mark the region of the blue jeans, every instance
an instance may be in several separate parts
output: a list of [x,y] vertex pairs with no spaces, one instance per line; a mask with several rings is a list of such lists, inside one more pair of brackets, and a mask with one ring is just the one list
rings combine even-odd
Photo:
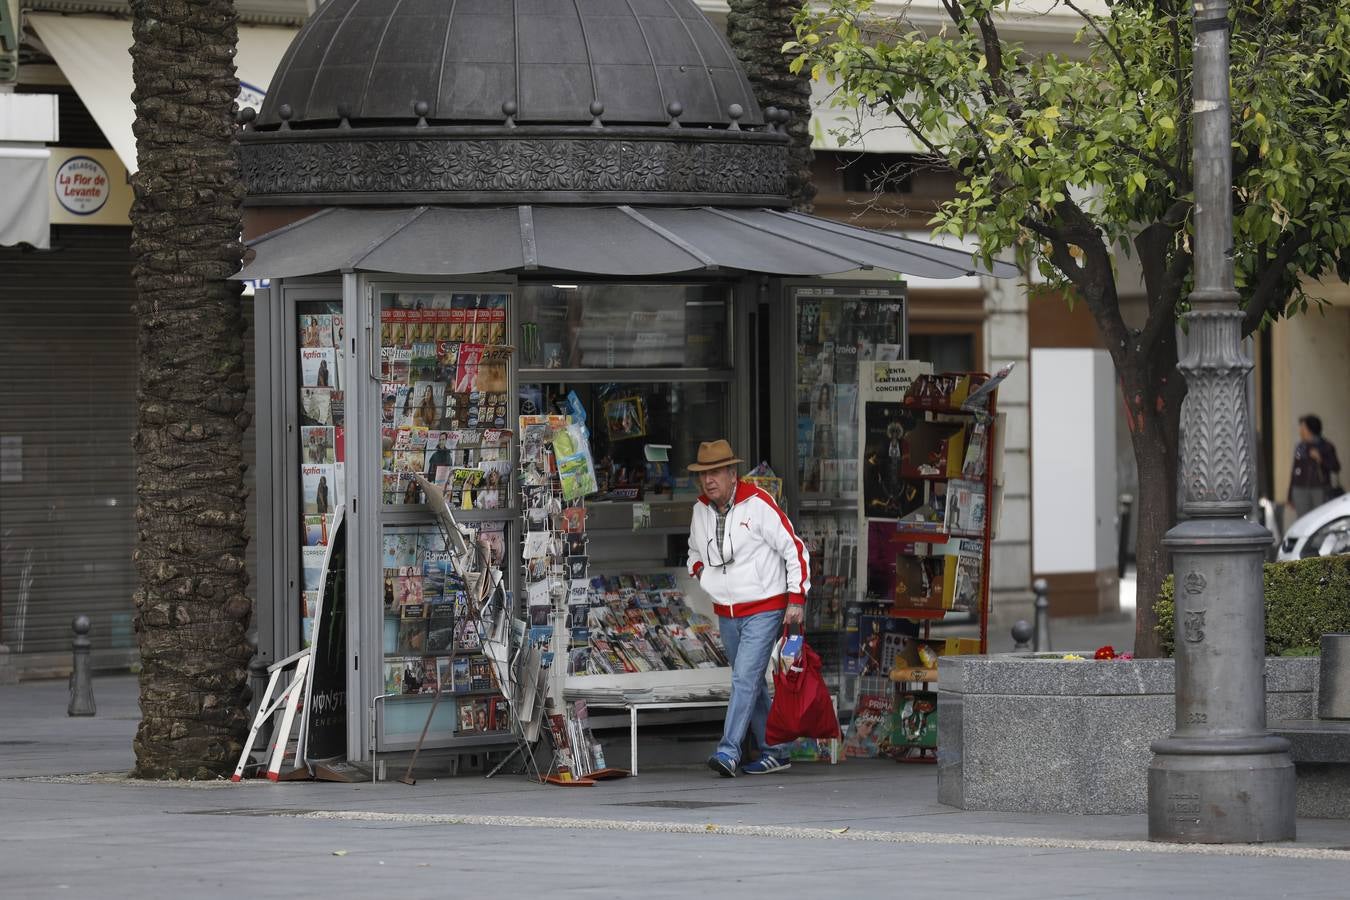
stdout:
[[781,635],[784,611],[776,610],[738,618],[719,617],[720,632],[727,656],[732,664],[732,684],[723,735],[716,750],[736,763],[740,761],[742,743],[748,731],[753,746],[762,753],[784,759],[787,753],[766,744],[766,726],[770,703],[765,678],[774,644]]

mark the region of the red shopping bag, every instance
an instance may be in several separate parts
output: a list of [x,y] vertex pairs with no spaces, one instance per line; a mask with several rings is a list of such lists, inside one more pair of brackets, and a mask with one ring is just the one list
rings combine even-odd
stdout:
[[775,691],[767,722],[766,740],[769,745],[787,743],[800,738],[828,739],[841,737],[837,716],[821,672],[820,657],[803,641],[800,654],[790,668],[775,666],[773,676]]

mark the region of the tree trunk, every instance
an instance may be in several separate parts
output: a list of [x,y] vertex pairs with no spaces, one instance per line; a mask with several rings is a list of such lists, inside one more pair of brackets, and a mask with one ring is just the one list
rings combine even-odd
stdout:
[[811,177],[813,156],[810,124],[811,108],[810,81],[808,75],[795,75],[789,71],[789,60],[782,52],[783,43],[796,38],[791,19],[801,8],[801,0],[728,0],[727,36],[744,68],[761,108],[776,107],[790,114],[787,131],[791,140],[787,177],[788,193],[793,209],[810,213],[815,190]]
[[1140,657],[1157,657],[1160,652],[1160,637],[1156,630],[1157,618],[1153,605],[1171,568],[1170,557],[1161,540],[1176,521],[1178,476],[1180,412],[1185,393],[1184,377],[1176,370],[1177,350],[1174,332],[1169,329],[1149,359],[1127,366],[1122,375],[1122,387],[1131,440],[1138,471],[1138,494],[1136,510],[1136,621],[1135,654]]
[[247,726],[247,667],[252,654],[245,635],[252,611],[244,559],[247,540],[241,440],[247,424],[240,287],[225,280],[240,268],[240,183],[234,138],[236,16],[230,0],[133,0],[133,93],[139,169],[132,181],[136,197],[131,211],[139,354],[138,421],[133,443],[137,453],[136,625],[141,661],[140,688],[141,722],[134,742],[137,776],[156,778],[210,777],[230,771],[239,754]]

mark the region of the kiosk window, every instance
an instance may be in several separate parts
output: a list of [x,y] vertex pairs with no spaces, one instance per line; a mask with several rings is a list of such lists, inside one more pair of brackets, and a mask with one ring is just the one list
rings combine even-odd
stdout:
[[726,436],[728,382],[602,383],[566,383],[522,384],[518,402],[522,414],[572,412],[571,403],[576,402],[585,410],[599,492],[589,499],[596,501],[627,501],[694,492],[685,466],[694,460],[699,443]]
[[729,360],[729,306],[726,285],[584,284],[535,284],[521,286],[520,365],[523,369],[725,368]]

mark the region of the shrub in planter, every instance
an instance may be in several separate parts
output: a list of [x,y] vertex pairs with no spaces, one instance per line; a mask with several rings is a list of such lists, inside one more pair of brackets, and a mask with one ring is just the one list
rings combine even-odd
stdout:
[[[1263,572],[1266,627],[1266,656],[1316,655],[1321,635],[1325,633],[1350,632],[1350,554],[1265,564]],[[1163,654],[1170,657],[1174,651],[1174,579],[1169,575],[1154,606],[1158,619]]]

